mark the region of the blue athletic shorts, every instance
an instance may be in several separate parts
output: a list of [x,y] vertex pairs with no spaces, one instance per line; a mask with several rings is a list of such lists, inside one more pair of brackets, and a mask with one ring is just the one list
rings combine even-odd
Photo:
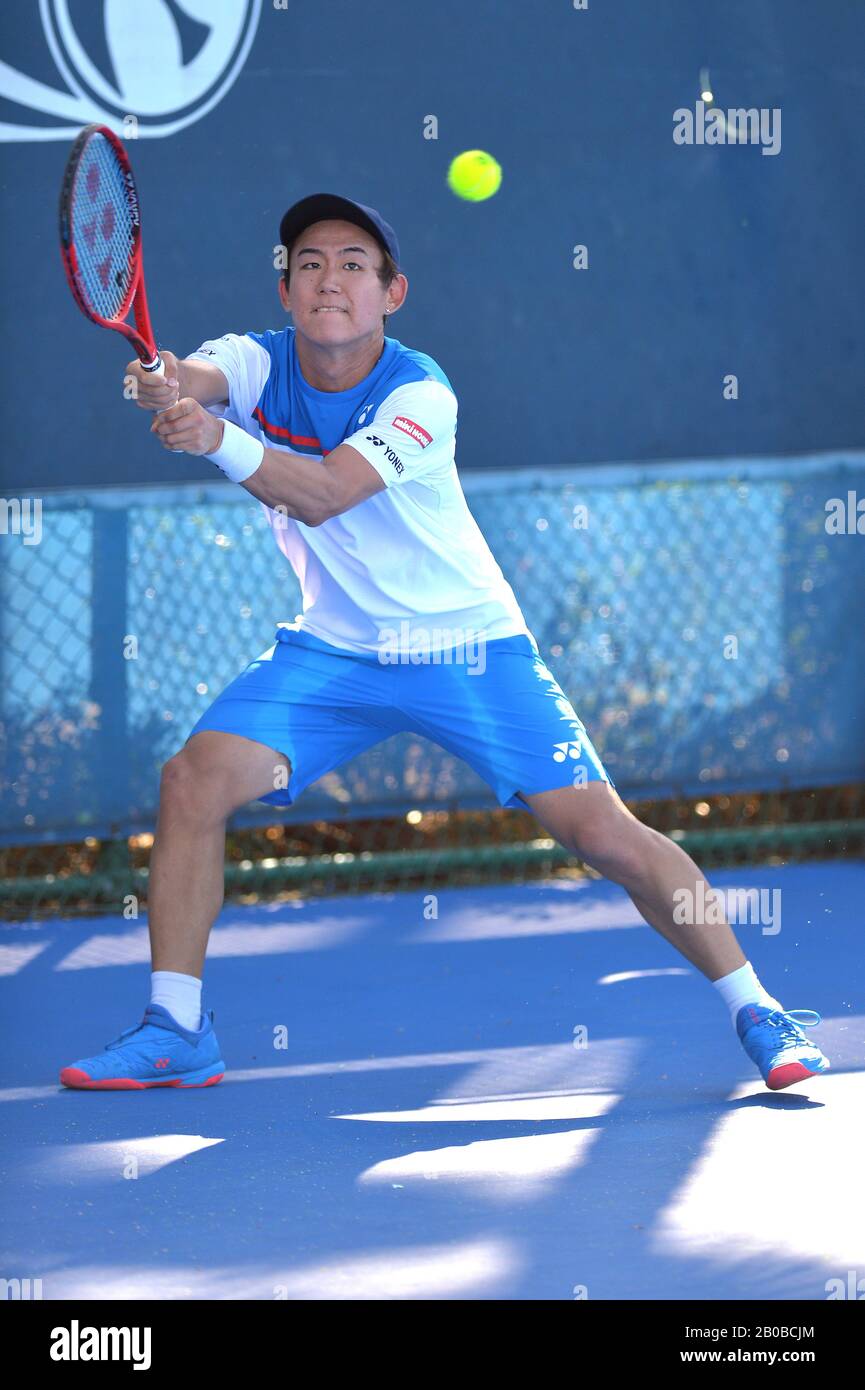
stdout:
[[287,787],[259,798],[275,805],[291,805],[307,786],[387,737],[407,730],[421,735],[468,763],[491,788],[503,807],[524,807],[518,796],[596,781],[612,783],[574,709],[528,636],[517,635],[453,650],[460,660],[426,656],[424,662],[382,662],[377,654],[361,655],[334,647],[291,625],[279,626],[275,643],[230,683],[198,721],[189,736],[209,729],[251,738],[285,755],[292,767]]

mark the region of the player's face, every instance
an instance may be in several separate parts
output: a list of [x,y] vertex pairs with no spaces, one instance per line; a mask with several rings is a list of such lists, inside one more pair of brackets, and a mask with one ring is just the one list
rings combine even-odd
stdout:
[[377,272],[382,264],[382,251],[373,237],[352,223],[335,220],[325,220],[312,225],[297,238],[291,250],[289,286],[280,285],[284,306],[290,308],[297,330],[321,344],[347,342],[382,330],[382,318],[389,303],[388,290],[382,285]]

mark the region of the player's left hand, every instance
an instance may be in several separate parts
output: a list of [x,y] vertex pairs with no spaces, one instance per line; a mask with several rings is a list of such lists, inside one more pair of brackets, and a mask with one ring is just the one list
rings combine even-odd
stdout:
[[166,449],[184,452],[194,455],[203,455],[215,452],[220,446],[224,430],[223,421],[213,416],[193,398],[187,396],[154,417],[150,427]]

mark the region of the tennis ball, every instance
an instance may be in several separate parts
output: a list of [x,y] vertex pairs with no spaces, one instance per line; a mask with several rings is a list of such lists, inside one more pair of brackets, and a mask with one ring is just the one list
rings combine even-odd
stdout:
[[482,201],[494,195],[499,189],[502,178],[502,169],[493,156],[481,150],[470,150],[460,154],[453,159],[448,170],[447,181],[450,188],[457,196],[470,201]]

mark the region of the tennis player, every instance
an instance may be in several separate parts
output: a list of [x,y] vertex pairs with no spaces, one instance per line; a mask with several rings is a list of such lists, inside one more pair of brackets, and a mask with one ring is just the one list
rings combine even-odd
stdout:
[[449,380],[433,358],[384,334],[387,321],[405,302],[408,286],[395,233],[376,210],[336,194],[314,194],[291,206],[281,221],[280,301],[294,326],[209,340],[183,361],[166,351],[164,383],[147,376],[136,360],[125,369],[138,380],[137,405],[156,413],[150,428],[164,448],[207,458],[264,505],[276,544],[291,563],[303,590],[303,615],[276,628],[275,641],[216,698],[163,771],[149,891],[153,991],[141,1021],[97,1054],[62,1069],[59,1080],[72,1088],[196,1087],[218,1083],[225,1070],[210,1011],[202,1010],[202,976],[209,932],[223,902],[225,819],[252,800],[288,806],[309,784],[395,732],[413,730],[465,760],[492,788],[501,806],[529,809],[564,848],[626,889],[644,919],[715,986],[746,1051],[773,1091],[822,1073],[830,1063],[801,1030],[821,1021],[813,1010],[788,1011],[764,988],[727,923],[678,922],[676,890],[689,890],[695,903],[714,899],[699,869],[677,844],[637,820],[621,801],[569,699],[548,669],[515,598],[466,503],[455,466],[457,399]]

